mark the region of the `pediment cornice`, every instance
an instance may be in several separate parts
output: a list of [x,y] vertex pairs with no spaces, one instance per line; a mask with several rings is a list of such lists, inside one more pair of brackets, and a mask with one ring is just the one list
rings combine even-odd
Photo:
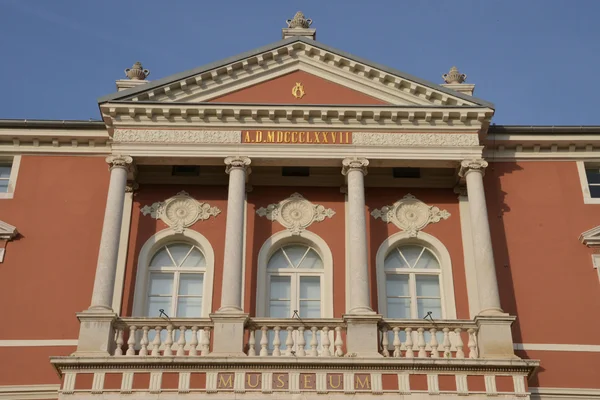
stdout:
[[593,248],[600,247],[600,226],[596,227],[582,233],[579,238],[580,242],[588,247]]

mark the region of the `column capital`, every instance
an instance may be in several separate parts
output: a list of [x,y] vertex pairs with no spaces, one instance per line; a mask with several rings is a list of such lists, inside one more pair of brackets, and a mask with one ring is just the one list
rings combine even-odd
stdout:
[[109,170],[116,168],[121,168],[125,169],[129,171],[133,163],[133,159],[131,156],[123,155],[109,155],[105,160],[109,165]]
[[137,182],[133,181],[128,181],[125,188],[125,192],[128,193],[132,193],[136,192],[139,188],[139,184]]
[[342,164],[343,165],[342,170],[342,174],[346,176],[350,171],[357,170],[361,171],[365,176],[367,173],[367,166],[369,165],[369,161],[365,158],[357,157],[350,157],[343,159]]
[[232,169],[239,169],[248,170],[251,163],[251,158],[244,156],[232,156],[225,158],[224,162],[226,165],[226,173],[229,174]]
[[488,166],[488,162],[483,159],[470,159],[466,160],[462,160],[459,175],[461,177],[465,177],[470,172],[480,172],[483,176],[486,167]]
[[453,189],[454,193],[460,196],[468,197],[468,193],[466,185],[457,184],[459,185],[455,185]]

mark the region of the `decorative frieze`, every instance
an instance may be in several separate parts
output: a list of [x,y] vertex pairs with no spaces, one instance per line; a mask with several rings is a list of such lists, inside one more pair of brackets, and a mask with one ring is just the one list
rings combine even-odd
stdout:
[[380,218],[385,222],[392,223],[401,229],[408,232],[411,237],[416,237],[419,231],[423,229],[428,225],[432,223],[436,223],[443,219],[447,219],[451,216],[447,210],[441,210],[435,206],[430,206],[419,200],[411,194],[408,194],[400,200],[389,206],[385,206],[380,209],[373,210],[371,214],[375,219]]
[[475,146],[479,146],[479,139],[477,134],[457,133],[385,133],[363,132],[353,132],[352,137],[352,144],[366,146],[407,146],[411,147],[424,146],[454,147]]
[[336,213],[330,208],[326,208],[322,205],[314,204],[306,199],[300,193],[294,193],[288,198],[278,203],[268,205],[266,208],[262,207],[257,210],[257,215],[265,217],[272,221],[277,221],[289,230],[293,235],[298,235],[314,222],[320,222],[327,218],[333,217]]
[[112,140],[116,143],[126,142],[147,143],[175,143],[179,144],[192,143],[218,143],[222,144],[233,143],[241,143],[241,131],[231,131],[225,130],[221,131],[197,130],[158,130],[116,129]]
[[160,219],[164,222],[176,232],[181,233],[186,228],[194,224],[199,220],[206,220],[212,216],[215,217],[222,212],[219,208],[211,206],[207,203],[199,202],[191,197],[186,191],[181,191],[174,196],[162,202],[156,202],[149,206],[144,206],[141,211],[144,216],[149,215],[153,218]]

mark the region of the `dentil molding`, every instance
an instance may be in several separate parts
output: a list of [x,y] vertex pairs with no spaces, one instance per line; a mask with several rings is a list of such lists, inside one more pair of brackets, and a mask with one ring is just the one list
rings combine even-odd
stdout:
[[300,193],[294,193],[288,198],[283,200],[278,203],[268,205],[266,208],[262,207],[257,210],[258,216],[263,216],[272,221],[277,221],[294,235],[298,235],[314,222],[320,222],[326,218],[331,218],[336,213],[332,209],[326,208],[322,205],[314,204],[306,199]]
[[195,130],[148,130],[126,129],[116,129],[113,136],[113,142],[120,142],[158,143],[241,143],[241,131],[229,131],[225,130],[221,131]]
[[408,194],[390,206],[385,206],[380,209],[373,210],[371,214],[375,219],[380,218],[385,222],[392,223],[401,229],[408,232],[410,237],[416,237],[419,231],[423,229],[429,224],[438,222],[442,219],[449,219],[450,213],[445,210],[441,210],[437,207],[433,206],[429,206],[412,195]]
[[184,229],[192,225],[199,220],[206,220],[212,216],[215,217],[222,212],[219,208],[211,206],[207,203],[199,202],[193,198],[185,191],[181,191],[174,196],[162,202],[156,202],[149,206],[147,205],[140,210],[144,216],[149,214],[153,218],[162,220],[177,233],[182,233]]

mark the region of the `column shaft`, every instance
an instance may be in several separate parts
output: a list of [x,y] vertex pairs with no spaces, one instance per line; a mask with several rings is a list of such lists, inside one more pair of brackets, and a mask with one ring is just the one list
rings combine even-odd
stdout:
[[109,156],[106,160],[110,165],[110,179],[99,252],[90,310],[94,309],[105,310],[112,310],[112,302],[122,221],[123,208],[128,170],[132,162],[132,158],[128,156]]
[[228,157],[225,161],[229,178],[228,200],[226,222],[226,231],[224,251],[224,262],[220,313],[243,313],[242,295],[243,267],[243,247],[245,204],[245,185],[247,168],[251,161],[246,157]]

